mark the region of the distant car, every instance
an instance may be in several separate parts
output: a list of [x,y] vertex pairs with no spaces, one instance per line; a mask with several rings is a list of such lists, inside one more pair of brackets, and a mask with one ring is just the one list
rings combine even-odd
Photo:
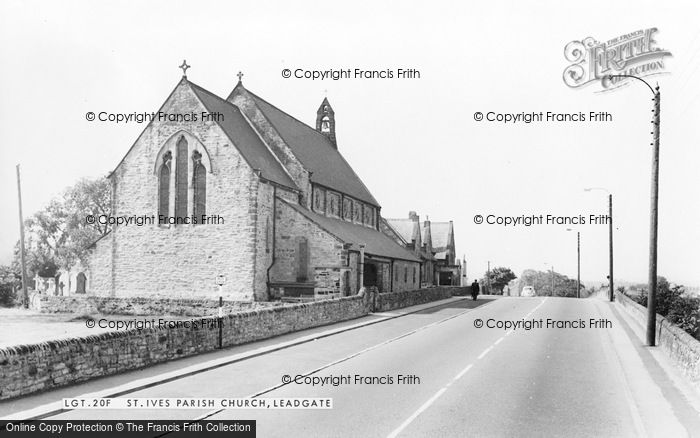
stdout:
[[530,286],[526,286],[522,289],[521,294],[521,296],[524,297],[535,297],[536,295],[536,293],[534,287]]

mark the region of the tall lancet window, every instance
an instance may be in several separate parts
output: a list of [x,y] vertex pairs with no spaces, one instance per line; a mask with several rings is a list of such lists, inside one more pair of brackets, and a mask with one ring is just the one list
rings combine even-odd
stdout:
[[206,169],[202,162],[202,154],[195,150],[193,153],[193,205],[194,211],[193,213],[198,222],[201,220],[202,216],[206,214]]
[[175,218],[186,218],[188,214],[187,204],[188,202],[188,144],[183,135],[177,142],[176,151],[176,169],[175,192]]
[[172,153],[169,151],[164,154],[159,174],[159,204],[158,215],[169,216],[170,179],[171,169]]

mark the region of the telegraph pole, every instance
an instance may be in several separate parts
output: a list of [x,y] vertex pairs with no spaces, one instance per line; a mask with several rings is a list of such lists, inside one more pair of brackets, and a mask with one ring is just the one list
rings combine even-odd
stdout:
[[552,264],[551,269],[551,296],[555,296],[554,293],[554,269]]
[[487,264],[487,294],[491,295],[490,294],[490,261],[488,261]]
[[660,87],[657,85],[654,90],[643,78],[632,75],[609,75],[608,78],[619,77],[628,77],[636,79],[644,83],[651,91],[653,95],[654,108],[652,111],[654,118],[651,122],[653,126],[652,135],[652,167],[651,190],[649,267],[647,314],[646,341],[648,346],[655,346],[656,330],[656,309],[657,275],[658,235],[658,198],[659,176],[660,136],[660,102],[661,98]]
[[29,300],[27,286],[26,264],[24,234],[24,227],[22,207],[20,172],[20,165],[17,163],[16,169],[18,194],[19,212],[20,238],[20,246],[22,285],[23,292],[22,299],[25,309],[29,307]]
[[580,299],[580,233],[581,232],[577,231],[577,290],[576,297]]
[[659,179],[660,132],[660,102],[661,98],[659,85],[657,85],[654,93],[653,128],[652,132],[653,138],[652,174],[651,189],[650,238],[648,293],[646,342],[650,346],[655,346],[656,328],[656,303],[657,281],[657,257],[658,253],[657,249],[658,239],[658,201]]
[[609,296],[610,303],[614,301],[613,271],[613,200],[612,193],[609,193]]

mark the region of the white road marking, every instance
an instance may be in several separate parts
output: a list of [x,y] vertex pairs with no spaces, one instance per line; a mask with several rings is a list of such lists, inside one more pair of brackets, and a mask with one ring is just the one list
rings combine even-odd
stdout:
[[[416,419],[420,414],[430,407],[452,384],[458,380],[472,368],[473,364],[470,364],[457,374],[447,385],[442,388],[434,395],[397,428],[388,435],[387,438],[394,438]],[[494,347],[504,340],[504,338],[514,332],[514,330],[509,330],[506,334],[497,340],[479,355],[477,359],[481,359],[487,355]],[[540,307],[541,307],[547,299],[546,297],[523,318],[526,319]]]
[[416,411],[396,429],[389,434],[386,438],[393,438],[397,436],[401,432],[416,418],[424,411],[430,407],[446,390],[448,388],[443,387],[434,395],[427,401]]
[[465,374],[472,368],[473,364],[470,364],[461,371],[454,377],[453,381],[455,381],[459,379]]
[[[347,356],[321,366],[305,373],[299,375],[305,377],[316,373],[330,367],[346,361],[363,354],[421,331],[435,326],[470,312],[475,309],[468,309],[464,311],[424,326],[419,327],[403,334],[387,340],[373,346],[364,349]],[[280,388],[290,383],[280,383],[247,396],[244,398],[255,398]],[[222,412],[225,409],[217,409],[201,415],[192,420],[194,422],[200,421]],[[442,390],[446,390],[446,386]]]
[[493,345],[491,346],[490,346],[479,355],[477,359],[479,359],[479,360],[486,356],[494,347]]

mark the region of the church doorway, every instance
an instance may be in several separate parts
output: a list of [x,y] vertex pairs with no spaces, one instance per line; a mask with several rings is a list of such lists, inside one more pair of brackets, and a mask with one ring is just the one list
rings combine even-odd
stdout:
[[440,272],[439,275],[439,285],[452,285],[452,272]]
[[363,287],[378,286],[378,272],[377,265],[370,263],[366,262],[364,266],[363,277],[364,275]]

